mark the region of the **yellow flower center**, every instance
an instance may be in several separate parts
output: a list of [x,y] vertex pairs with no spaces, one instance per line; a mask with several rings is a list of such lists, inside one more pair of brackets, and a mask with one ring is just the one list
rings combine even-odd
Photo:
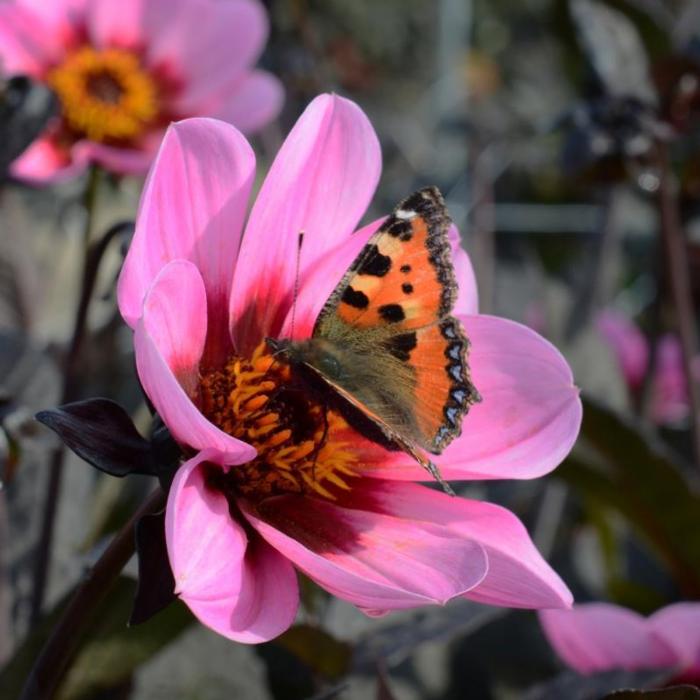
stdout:
[[251,497],[262,497],[286,493],[315,493],[334,500],[335,489],[349,490],[348,479],[357,475],[353,468],[357,453],[352,449],[350,428],[342,417],[314,400],[302,385],[295,383],[289,367],[273,357],[263,343],[256,348],[251,358],[232,357],[223,369],[203,373],[200,385],[200,406],[206,417],[227,433],[254,446],[259,454],[249,463],[232,467],[225,477],[225,483],[218,483],[219,488],[230,489]]
[[129,51],[120,49],[107,49],[99,52],[87,45],[67,56],[64,62],[51,70],[47,76],[47,82],[56,93],[61,103],[62,115],[67,127],[77,136],[100,142],[115,142],[132,141],[140,136],[159,115],[160,110],[158,90],[154,81],[142,68],[138,56]]

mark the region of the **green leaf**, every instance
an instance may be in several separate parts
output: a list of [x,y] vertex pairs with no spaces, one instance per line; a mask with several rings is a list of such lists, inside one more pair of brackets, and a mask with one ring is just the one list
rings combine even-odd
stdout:
[[624,418],[589,399],[584,401],[584,417],[580,440],[576,450],[556,473],[586,496],[622,514],[669,567],[686,596],[697,597],[700,593],[700,530],[697,526],[697,515],[700,511],[700,496],[685,476],[690,470],[679,457],[640,424]]
[[343,676],[348,670],[352,654],[352,646],[336,639],[323,630],[307,625],[295,625],[274,642],[293,654],[315,672],[327,679],[334,680]]

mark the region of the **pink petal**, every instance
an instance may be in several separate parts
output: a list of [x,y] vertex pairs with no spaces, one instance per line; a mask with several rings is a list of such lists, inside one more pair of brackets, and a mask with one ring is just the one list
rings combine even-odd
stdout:
[[248,541],[244,528],[232,518],[226,497],[206,484],[206,469],[220,469],[205,462],[219,462],[222,456],[213,450],[206,450],[183,465],[176,474],[170,489],[166,511],[166,539],[170,561],[176,583],[176,591],[201,622],[220,634],[237,641],[251,643],[266,641],[285,631],[293,622],[298,604],[298,589],[295,572],[292,565],[257,536]]
[[273,639],[288,629],[294,621],[299,603],[298,583],[295,570],[289,561],[258,536],[249,542],[243,564],[241,588],[238,595],[213,600],[192,600],[182,597],[201,622],[229,639],[244,643],[259,643]]
[[11,169],[12,175],[19,180],[31,184],[40,185],[67,181],[76,177],[83,173],[90,162],[79,154],[77,160],[74,153],[69,154],[63,149],[59,148],[53,137],[46,135],[38,137],[12,164]]
[[[216,450],[207,449],[180,466],[174,478],[169,492],[166,510],[166,542],[177,594],[187,598],[204,600],[222,597],[227,593],[237,593],[240,588],[241,565],[247,545],[247,538],[244,528],[230,516],[228,500],[221,492],[206,485],[206,463],[220,461],[221,457]],[[209,467],[213,470],[221,470],[219,465]]]
[[20,5],[36,14],[45,24],[50,35],[49,41],[63,48],[72,48],[78,40],[83,26],[86,7],[91,0],[52,0],[48,2],[44,0],[15,0],[15,4]]
[[405,609],[432,603],[443,603],[477,586],[487,572],[488,564],[483,549],[476,543],[456,535],[446,528],[427,523],[417,523],[381,514],[343,507],[323,500],[299,496],[285,496],[266,500],[258,506],[257,513],[245,504],[241,504],[244,514],[267,542],[328,591],[362,608],[373,610]]
[[700,603],[694,602],[683,602],[670,605],[651,615],[648,622],[656,634],[674,650],[677,657],[683,666],[688,670],[700,673]]
[[[179,16],[172,18],[155,32],[148,51],[148,61],[155,66],[166,65],[182,82],[183,89],[172,105],[182,114],[213,114],[212,105],[229,91],[232,84],[239,81],[256,62],[266,42],[268,34],[268,19],[263,5],[255,0],[197,0],[190,0],[182,6]],[[197,32],[192,32],[192,26],[197,26]]]
[[513,513],[497,505],[468,499],[451,497],[444,493],[415,484],[368,480],[362,486],[353,488],[352,497],[362,503],[363,508],[416,522],[432,523],[447,528],[465,539],[477,542],[486,550],[489,565],[488,572],[483,581],[464,595],[473,600],[486,604],[520,608],[570,607],[573,599],[570,591],[537,551],[522,523]]
[[581,402],[568,363],[554,346],[527,327],[504,319],[480,315],[460,317],[472,344],[470,359],[473,380],[483,400],[474,406],[464,421],[462,438],[456,440],[443,457],[447,478],[458,478],[474,474],[498,478],[531,478],[543,475],[556,467],[570,451],[579,433],[582,414]]
[[[300,281],[298,295],[295,302],[295,309],[290,309],[282,328],[281,337],[307,338],[311,336],[314,324],[322,308],[345,273],[369,239],[380,226],[384,218],[373,221],[339,243],[335,248],[323,256],[307,273]],[[294,329],[291,328],[294,321]]]
[[299,234],[304,233],[300,268],[302,276],[353,231],[367,207],[374,192],[381,168],[381,156],[376,134],[364,113],[353,102],[334,95],[321,95],[309,105],[283,144],[264,182],[250,216],[236,269],[231,298],[231,316],[234,327],[234,341],[242,354],[246,354],[266,335],[277,336],[292,301]]
[[634,612],[617,606],[603,603],[593,603],[576,606],[570,611],[546,610],[539,613],[543,631],[553,648],[567,665],[580,672],[586,674],[616,669],[637,670],[674,667],[678,660],[672,649],[661,639],[654,634],[646,619]]
[[86,141],[78,142],[73,148],[73,157],[77,157],[81,160],[97,163],[106,170],[117,174],[130,175],[142,175],[146,173],[156,154],[159,140],[148,141],[149,145],[153,143],[154,147],[150,149],[122,148]]
[[178,260],[167,264],[158,275],[144,304],[143,315],[144,329],[153,341],[166,363],[188,395],[194,395],[199,381],[199,365],[204,349],[207,332],[206,294],[201,275],[193,264],[184,260]]
[[169,261],[180,258],[189,260],[197,266],[203,278],[207,293],[210,335],[214,337],[214,345],[223,353],[228,343],[227,315],[228,297],[238,249],[247,200],[254,175],[255,163],[254,154],[243,136],[230,125],[212,119],[191,119],[172,125],[167,132],[148,178],[142,195],[135,234],[120,277],[118,287],[119,306],[124,319],[133,327],[139,318],[145,293],[160,270]]
[[220,90],[220,94],[215,104],[210,107],[212,115],[218,118],[231,123],[245,133],[251,133],[257,131],[277,117],[282,107],[284,100],[284,90],[280,81],[275,76],[265,71],[257,70],[249,73],[229,87]]
[[478,292],[476,279],[470,259],[468,255],[461,245],[461,238],[457,228],[453,223],[449,230],[449,238],[452,249],[452,258],[459,290],[454,312],[458,314],[467,314],[474,315],[478,313]]
[[[579,433],[582,411],[578,390],[574,385],[570,368],[556,348],[529,328],[508,320],[484,315],[459,317],[471,342],[469,361],[473,382],[484,400],[472,407],[463,422],[462,434],[435,460],[446,479],[534,478],[549,472],[557,466],[569,452]],[[367,471],[383,478],[411,480],[425,480],[425,473],[401,453],[385,453],[383,458],[367,465]]]
[[649,358],[649,350],[647,341],[640,329],[624,315],[610,308],[598,314],[595,320],[596,328],[613,351],[619,364],[624,377],[630,386],[634,388],[638,387],[644,378],[647,370]]
[[[253,447],[223,432],[207,420],[195,406],[168,363],[171,361],[187,386],[191,386],[191,362],[201,347],[201,337],[206,328],[203,324],[204,299],[193,278],[186,281],[181,292],[174,295],[178,272],[183,273],[195,267],[179,261],[167,266],[155,281],[144,302],[144,313],[135,330],[134,341],[137,370],[143,388],[176,441],[197,450],[214,448],[225,454],[225,464],[240,464],[252,460],[257,453]],[[171,337],[170,330],[188,330],[196,337]],[[189,300],[182,295],[193,294]]]
[[11,2],[2,2],[0,6],[0,56],[3,73],[8,75],[21,74],[41,78],[48,67],[59,59],[62,52],[61,37],[51,32],[43,16],[43,12]]

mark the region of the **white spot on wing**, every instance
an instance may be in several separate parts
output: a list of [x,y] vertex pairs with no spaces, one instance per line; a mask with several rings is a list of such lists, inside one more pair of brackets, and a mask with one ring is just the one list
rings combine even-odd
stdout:
[[416,217],[416,212],[412,210],[408,210],[398,209],[395,213],[396,218],[404,220],[410,220]]

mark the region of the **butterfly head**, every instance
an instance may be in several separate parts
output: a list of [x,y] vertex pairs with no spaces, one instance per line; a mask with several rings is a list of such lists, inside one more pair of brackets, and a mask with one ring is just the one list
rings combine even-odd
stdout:
[[339,349],[321,339],[312,339],[300,341],[294,341],[287,339],[280,339],[266,338],[267,345],[272,351],[274,355],[280,357],[289,364],[293,366],[306,365],[310,366],[321,373],[329,380],[336,381],[343,377],[343,364]]

